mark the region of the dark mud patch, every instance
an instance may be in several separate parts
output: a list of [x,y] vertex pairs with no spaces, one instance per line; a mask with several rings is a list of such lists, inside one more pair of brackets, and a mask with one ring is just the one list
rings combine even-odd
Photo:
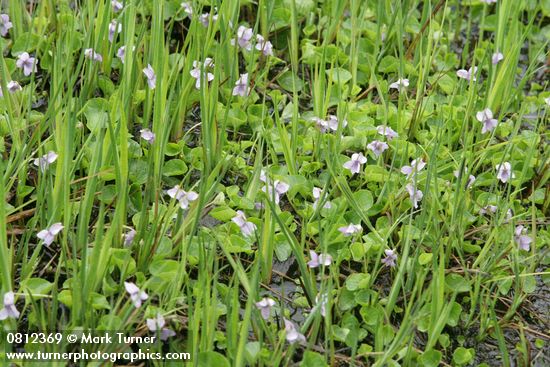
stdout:
[[[513,322],[503,326],[503,333],[509,358],[509,362],[510,366],[526,366],[545,367],[550,366],[550,286],[544,282],[541,276],[536,276],[537,286],[535,291],[526,300],[518,311],[522,324]],[[489,337],[484,340],[479,342],[474,339],[468,341],[469,346],[474,348],[476,352],[473,367],[483,363],[491,367],[504,366],[503,356],[499,349],[497,340],[491,337]],[[521,345],[520,329],[523,329],[527,345],[527,350],[521,350],[516,347]],[[537,347],[541,340],[544,344],[541,348]]]

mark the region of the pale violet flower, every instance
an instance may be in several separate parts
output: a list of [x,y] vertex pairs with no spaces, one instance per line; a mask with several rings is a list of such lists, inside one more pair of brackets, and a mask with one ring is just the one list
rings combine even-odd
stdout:
[[485,109],[476,113],[476,119],[483,124],[482,131],[480,131],[484,134],[488,132],[490,132],[497,126],[498,122],[497,120],[493,118],[493,114],[491,110],[488,108]]
[[290,188],[290,185],[280,180],[275,180],[272,185],[271,182],[266,175],[263,168],[260,172],[260,180],[265,183],[265,184],[261,191],[265,192],[271,199],[274,195],[276,205],[280,200],[280,196],[284,195]]
[[414,208],[418,208],[418,202],[422,200],[423,198],[423,193],[421,190],[417,189],[410,183],[406,185],[406,189],[410,196],[410,199],[412,203]]
[[20,54],[19,54],[16,62],[16,66],[21,69],[23,70],[23,75],[28,76],[32,73],[36,72],[37,70],[37,62],[36,58],[30,56],[28,52],[24,52]]
[[497,2],[497,0],[479,0],[482,2],[488,4],[493,4]]
[[256,37],[256,44],[255,48],[263,53],[264,56],[272,56],[273,54],[273,47],[270,41],[264,40],[266,39],[262,36],[258,34]]
[[[126,46],[121,46],[117,51],[116,55],[121,61],[124,65],[124,61],[126,52]],[[135,46],[132,46],[132,51],[135,51]]]
[[384,252],[386,256],[381,261],[383,264],[389,267],[393,267],[396,265],[397,255],[394,250],[390,249],[386,249]]
[[313,187],[312,192],[312,194],[314,198],[316,201],[319,200],[322,192],[322,189],[317,187]]
[[390,84],[389,89],[396,89],[399,91],[403,90],[407,87],[409,86],[409,80],[407,79],[399,79],[395,82]]
[[7,88],[10,93],[14,93],[18,91],[22,90],[22,88],[20,84],[16,81],[12,81],[14,80],[11,81],[7,83]]
[[290,343],[292,344],[296,342],[306,342],[306,339],[304,335],[299,332],[296,328],[296,327],[291,321],[284,318],[285,329],[286,335],[286,340]]
[[204,27],[208,27],[209,23],[210,15],[209,13],[204,13],[199,16],[199,21]]
[[[272,186],[268,184],[263,187],[262,190],[264,192],[270,197],[275,196],[275,204],[279,204],[280,199],[281,201],[281,196],[285,194],[290,188],[290,187],[287,183],[277,180],[276,179]],[[272,189],[275,188],[275,190]]]
[[123,4],[120,2],[116,0],[112,0],[111,3],[112,9],[114,13],[116,13],[120,12],[123,8]]
[[372,151],[377,158],[387,149],[388,149],[388,144],[384,142],[378,141],[375,140],[367,145],[367,148]]
[[262,188],[262,191],[266,193],[270,199],[274,196],[275,203],[279,205],[280,199],[280,197],[286,193],[290,188],[290,187],[287,183],[277,180],[275,180],[272,186],[268,181],[266,181],[266,185]]
[[[333,131],[337,131],[339,126],[339,121],[336,115],[329,115],[327,121],[327,127]],[[346,119],[343,119],[342,122],[342,128],[345,128],[347,125],[348,124]]]
[[493,66],[497,64],[504,59],[504,55],[500,52],[496,52],[492,54],[492,58],[491,58]]
[[[316,209],[320,199],[321,199],[322,189],[317,187],[313,187],[312,194],[314,199],[313,208]],[[323,208],[328,209],[329,209],[333,206],[332,205],[330,201],[326,201],[324,205],[323,204]]]
[[[327,120],[324,120],[314,116],[313,120],[317,125],[321,131],[323,133],[329,131],[327,130],[337,131],[339,126],[339,121],[336,115],[329,115]],[[342,123],[342,128],[345,128],[347,125],[347,120],[343,118]]]
[[360,152],[361,153],[353,153],[351,159],[343,164],[343,167],[349,170],[352,174],[359,173],[361,168],[361,165],[367,162],[367,158]]
[[4,320],[8,318],[18,319],[20,315],[20,313],[16,308],[15,304],[14,293],[10,291],[10,292],[5,293],[3,299],[3,307],[0,311],[0,320]]
[[141,128],[140,133],[141,138],[148,142],[150,144],[152,144],[154,142],[155,138],[155,134],[149,129],[142,129]]
[[176,332],[168,328],[164,328],[161,330],[160,339],[164,341],[176,335]]
[[328,296],[325,292],[325,294],[317,294],[315,300],[315,301],[319,308],[320,306],[320,314],[324,317],[326,317],[326,310],[328,302]]
[[476,80],[475,74],[477,73],[477,67],[473,67],[475,68],[469,68],[468,70],[462,69],[458,70],[456,74],[457,74],[458,77],[466,80],[469,81],[471,80],[475,82]]
[[411,161],[411,166],[403,166],[401,169],[401,173],[407,175],[407,178],[413,176],[413,177],[424,168],[426,164],[421,158]]
[[[247,50],[251,50],[252,46],[251,41],[253,37],[253,29],[242,25],[237,29],[237,43],[240,47],[245,49]],[[232,44],[235,44],[235,40],[232,40]]]
[[203,14],[199,15],[199,21],[205,28],[209,26],[207,25],[210,24],[210,13],[201,13]]
[[9,28],[10,30],[13,26],[13,25],[10,20],[9,15],[5,14],[0,14],[0,34],[3,38],[4,37],[8,34]]
[[190,203],[193,201],[197,200],[199,198],[199,194],[193,191],[190,191],[184,195],[180,200],[180,208],[185,209],[187,209],[188,208]]
[[362,231],[362,228],[360,224],[356,224],[350,223],[352,224],[338,228],[339,231],[346,237],[353,235]]
[[529,251],[530,249],[530,245],[533,241],[531,237],[527,235],[523,234],[528,230],[522,225],[518,225],[515,229],[514,235],[514,239],[519,248],[525,251]]
[[511,220],[513,216],[513,212],[512,209],[508,209],[506,215],[506,219],[505,223],[507,223]]
[[157,317],[153,319],[147,319],[147,327],[151,332],[155,332],[160,331],[160,340],[165,340],[177,334],[174,331],[164,327],[165,324],[166,326],[166,321],[165,321],[163,316],[159,313],[157,313]]
[[268,182],[268,178],[267,177],[264,169],[261,169],[260,173],[259,178],[262,182],[266,183]]
[[307,264],[310,268],[315,268],[321,266],[327,266],[331,265],[332,261],[332,257],[330,254],[322,253],[318,255],[315,251],[311,250],[309,251],[311,259]]
[[[199,16],[199,21],[204,27],[208,27],[210,22],[210,13],[204,13]],[[217,14],[213,14],[211,17],[212,21],[215,22],[218,20],[218,16]]]
[[191,6],[190,2],[183,2],[182,1],[181,6],[186,14],[189,16],[191,16],[193,13],[192,4]]
[[259,309],[263,319],[265,320],[269,319],[271,311],[271,308],[276,304],[274,300],[268,297],[264,297],[259,301],[255,303],[256,306],[258,310]]
[[160,339],[164,341],[173,336],[176,335],[174,331],[168,328],[164,327],[166,323],[164,317],[159,313],[157,313],[156,317],[152,319],[147,319],[146,322],[149,331],[154,332],[160,332]]
[[196,192],[192,191],[187,192],[182,189],[181,189],[179,185],[175,185],[172,189],[167,190],[167,194],[172,198],[178,200],[182,209],[187,209],[190,203],[190,202],[194,201],[198,198],[198,194]]
[[377,130],[378,134],[385,136],[388,140],[389,141],[390,141],[395,138],[398,137],[398,133],[396,132],[390,127],[382,125],[378,126],[377,125]]
[[[202,64],[204,67],[205,68],[213,68],[215,65],[212,58],[208,57],[207,56]],[[196,68],[200,68],[201,64],[201,62],[199,61],[193,61],[193,67]]]
[[[273,181],[273,186],[277,195],[283,195],[290,189],[290,185],[285,182],[277,180],[276,179],[274,183]],[[276,200],[277,202],[279,201],[277,200]]]
[[[190,72],[191,76],[196,79],[196,81],[195,85],[196,89],[200,89],[201,87],[201,81],[203,73],[202,72],[201,67],[205,67],[203,68],[206,69],[209,67],[213,67],[212,59],[208,58],[207,58],[203,64],[199,61],[193,61],[193,68]],[[208,83],[214,79],[214,75],[210,72],[206,72],[206,79]]]
[[[116,55],[116,57],[118,57],[124,65],[125,54],[126,52],[126,46],[122,46],[117,50]],[[135,46],[134,49],[135,51]]]
[[154,70],[150,64],[148,64],[146,68],[143,69],[143,74],[146,76],[148,85],[150,89],[155,89],[156,85],[156,75],[154,71]]
[[247,237],[252,236],[257,228],[255,224],[247,220],[246,216],[244,212],[240,210],[238,210],[232,220],[240,229],[243,235]]
[[46,172],[45,171],[49,165],[55,162],[58,157],[58,156],[55,152],[51,151],[48,152],[48,153],[38,158],[34,159],[33,164],[38,167],[39,167],[42,172]]
[[137,233],[133,228],[129,228],[131,229],[124,235],[124,246],[129,246],[133,243],[135,236]]
[[470,174],[468,178],[467,188],[471,188],[473,185],[476,179],[476,177],[475,176]]
[[156,332],[157,330],[161,330],[165,325],[165,320],[163,316],[159,313],[158,312],[156,318],[151,319],[147,319],[146,322],[148,329],[152,332]]
[[[472,186],[476,179],[476,177],[470,174],[468,178],[467,188],[470,188]],[[459,176],[459,171],[457,170],[455,170],[453,174],[457,179]],[[465,171],[467,174],[467,169]]]
[[512,170],[511,164],[509,162],[505,162],[501,164],[500,164],[495,167],[497,171],[497,179],[504,183],[508,182],[511,179],[515,178],[515,176]]
[[479,214],[496,213],[498,207],[494,205],[487,205],[479,210]]
[[51,244],[54,240],[56,236],[64,227],[60,222],[52,224],[49,228],[44,229],[39,232],[38,232],[36,236],[43,241],[43,242],[46,246],[50,246]]
[[549,106],[550,106],[550,97],[548,97],[544,99],[545,103]]
[[245,97],[249,94],[250,90],[250,88],[248,85],[248,73],[244,73],[246,74],[240,74],[240,78],[236,81],[235,86],[233,89],[232,94],[233,96],[237,96]]
[[312,119],[316,124],[319,129],[324,133],[328,130],[328,121],[322,119],[317,117],[313,117]]
[[108,29],[108,36],[109,42],[113,42],[115,35],[121,32],[122,30],[122,24],[118,23],[117,20],[113,19],[110,23]]
[[84,50],[84,53],[85,57],[96,62],[102,62],[103,60],[102,55],[98,53],[94,50],[92,48],[88,48]]
[[130,282],[124,282],[126,292],[128,293],[132,302],[136,308],[140,308],[142,304],[142,302],[148,299],[148,296],[146,292],[140,290],[134,283]]

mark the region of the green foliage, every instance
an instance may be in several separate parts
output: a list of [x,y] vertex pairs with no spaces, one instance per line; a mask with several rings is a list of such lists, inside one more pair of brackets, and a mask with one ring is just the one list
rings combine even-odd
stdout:
[[[0,321],[3,330],[47,333],[59,330],[117,330],[132,335],[153,335],[146,322],[161,315],[176,335],[151,347],[155,352],[191,352],[193,366],[293,365],[458,366],[487,362],[477,346],[487,340],[496,345],[505,366],[513,350],[524,364],[539,357],[545,346],[540,339],[531,344],[525,334],[546,332],[534,300],[549,283],[549,157],[547,124],[550,108],[547,75],[550,1],[403,1],[329,1],[295,0],[190,1],[191,15],[179,1],[124,1],[120,12],[109,1],[4,1],[2,9],[13,25],[0,40],[0,146],[1,160],[0,209],[0,300],[12,290],[20,317]],[[35,71],[21,66],[24,51],[38,60]],[[511,346],[504,328],[513,326],[520,340]],[[139,288],[141,304],[127,290],[130,283]],[[275,304],[262,314],[262,298],[269,297]],[[59,351],[74,351],[75,345],[60,343]],[[459,77],[476,66],[475,79]],[[492,59],[498,51],[504,57],[496,63]]]

